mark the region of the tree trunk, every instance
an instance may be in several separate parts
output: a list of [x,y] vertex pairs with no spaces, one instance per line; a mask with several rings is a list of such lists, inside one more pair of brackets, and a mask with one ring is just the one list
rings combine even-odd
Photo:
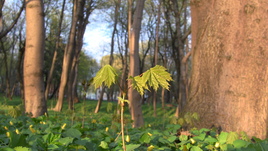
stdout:
[[225,131],[245,131],[250,136],[256,136],[263,139],[267,138],[267,130],[268,126],[267,121],[268,96],[267,95],[268,91],[267,87],[268,83],[267,74],[268,58],[268,23],[268,15],[267,11],[268,5],[267,0],[238,1],[229,1],[225,0],[221,1],[205,1],[193,0],[191,4],[192,16],[192,33],[193,63],[190,90],[188,102],[185,111],[190,112],[197,112],[200,117],[200,121],[196,124],[199,128],[204,127],[208,128],[213,125],[220,126]]
[[112,35],[111,42],[111,47],[110,58],[109,63],[112,67],[114,60],[114,55],[113,57],[114,49],[114,41],[115,37],[114,39],[116,33],[118,20],[119,15],[119,11],[121,3],[121,0],[116,0],[114,1],[115,5],[114,18],[114,22]]
[[63,1],[60,17],[58,28],[56,43],[56,45],[54,53],[53,58],[50,69],[48,76],[45,92],[45,97],[47,101],[47,99],[50,91],[51,81],[52,83],[53,74],[55,66],[56,60],[57,60],[58,50],[60,46],[60,38],[63,19],[65,6],[65,1],[67,0],[63,0]]
[[6,0],[2,0],[1,2],[0,0],[0,34],[2,32],[3,26],[3,17],[2,12],[5,1]]
[[[155,37],[156,37],[155,45],[154,60],[154,66],[156,66],[158,62],[158,53],[159,49],[158,51],[159,45],[159,30],[161,10],[161,1],[159,0],[158,11],[157,16],[158,14],[157,18],[156,33]],[[154,113],[154,117],[157,117],[157,110],[156,112],[157,108],[157,91],[154,90],[152,91],[153,95],[153,103]]]
[[[79,62],[80,53],[83,45],[83,39],[87,24],[88,24],[88,19],[94,7],[93,5],[93,1],[90,1],[89,4],[86,4],[86,1],[82,0],[78,0],[78,7],[77,12],[78,16],[77,21],[78,23],[76,28],[75,47],[75,51],[74,55],[71,59],[71,68],[69,74],[70,75],[68,85],[68,94],[69,107],[70,109],[73,108],[74,100],[77,99],[76,96],[77,92],[76,88],[77,80],[76,80],[78,69],[77,71],[77,66]],[[83,9],[87,8],[86,9],[86,10]]]
[[44,95],[43,67],[44,55],[44,43],[45,39],[44,24],[43,0],[37,0],[33,1],[29,0],[26,0],[26,45],[24,61],[24,84],[25,112],[31,115],[31,117],[37,117],[47,112],[47,108],[46,101]]
[[[130,32],[129,43],[130,59],[129,76],[133,77],[139,75],[140,70],[139,61],[139,39],[141,27],[141,23],[144,5],[145,0],[138,0],[136,6],[136,8],[133,19],[133,23],[129,32]],[[144,125],[143,117],[142,113],[141,104],[141,97],[139,93],[131,87],[130,87],[128,91],[128,98],[130,102],[130,110],[133,122],[133,127],[140,127]],[[127,85],[131,85],[130,83]],[[129,82],[131,82],[130,79]]]
[[95,109],[94,113],[98,113],[100,109],[103,99],[103,96],[105,91],[105,87],[101,87],[101,91],[100,89],[101,92],[99,97],[98,102]]
[[75,46],[76,28],[78,26],[76,26],[78,18],[77,8],[78,6],[78,0],[74,0],[73,5],[73,15],[71,28],[69,37],[68,42],[66,46],[64,54],[62,71],[61,76],[61,80],[59,90],[59,94],[57,103],[54,109],[56,111],[61,111],[62,109],[63,102],[65,89],[68,79],[68,75],[70,67],[71,62],[73,57]]

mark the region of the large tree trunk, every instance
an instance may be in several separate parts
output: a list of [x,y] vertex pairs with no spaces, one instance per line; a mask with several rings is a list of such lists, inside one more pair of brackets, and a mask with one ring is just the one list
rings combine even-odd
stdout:
[[44,48],[45,34],[44,30],[43,1],[39,0],[31,1],[33,0],[25,0],[26,6],[26,47],[24,61],[24,88],[25,108],[25,112],[29,114],[33,117],[36,117],[42,115],[47,112],[46,101],[44,95],[44,87],[43,74]]
[[[136,5],[136,9],[134,14],[133,23],[129,32],[130,32],[129,43],[130,59],[129,76],[133,77],[139,75],[140,70],[139,61],[139,39],[141,27],[141,23],[144,5],[145,0],[138,0]],[[130,102],[130,110],[133,122],[133,127],[139,127],[143,126],[144,123],[143,118],[141,106],[141,97],[139,93],[131,87],[130,87],[128,91],[128,98]],[[128,84],[131,85],[130,83]]]
[[229,1],[225,0],[219,1],[211,0],[213,1],[204,0],[206,1],[193,0],[191,4],[192,16],[192,36],[193,60],[191,86],[188,103],[185,111],[196,112],[201,116],[200,120],[197,124],[198,127],[209,127],[213,124],[217,126],[221,126],[224,131],[245,131],[250,136],[256,136],[263,139],[267,137],[267,129],[268,87],[267,89],[268,81],[267,77],[268,67],[268,50],[268,15],[267,11],[268,5],[267,0],[237,1]]

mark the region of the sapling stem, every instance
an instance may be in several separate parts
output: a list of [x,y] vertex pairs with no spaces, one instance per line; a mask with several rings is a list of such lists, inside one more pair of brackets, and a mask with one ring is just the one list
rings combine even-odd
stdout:
[[120,100],[121,114],[121,126],[122,138],[123,150],[126,151],[125,141],[124,130],[124,99],[125,95],[123,95],[123,99],[121,100]]

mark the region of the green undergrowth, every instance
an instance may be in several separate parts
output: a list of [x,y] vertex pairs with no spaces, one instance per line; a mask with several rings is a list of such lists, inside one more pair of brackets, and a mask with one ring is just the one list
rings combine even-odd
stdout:
[[[55,112],[49,109],[48,116],[45,115],[37,118],[31,118],[19,115],[15,118],[9,115],[10,111],[16,109],[21,102],[19,98],[15,98],[14,100],[5,102],[0,99],[1,105],[0,124],[0,150],[13,151],[46,151],[50,150],[61,151],[80,151],[84,150],[97,151],[118,151],[122,150],[122,139],[120,133],[120,121],[116,116],[117,102],[112,103],[104,101],[98,114],[93,113],[96,105],[96,101],[86,101],[85,104],[81,103],[75,104],[75,110],[73,111],[67,109],[65,105],[62,112]],[[234,132],[227,133],[225,132],[219,132],[215,129],[192,129],[184,132],[179,124],[169,124],[173,120],[172,116],[176,109],[163,110],[160,106],[157,111],[159,117],[153,117],[153,107],[144,104],[143,109],[145,122],[145,126],[141,128],[131,128],[131,121],[128,109],[125,111],[126,147],[128,151],[175,151],[180,150],[187,151],[216,150],[245,151],[263,151],[268,150],[268,144],[267,140],[261,140],[257,138],[250,138],[243,132],[238,133]]]

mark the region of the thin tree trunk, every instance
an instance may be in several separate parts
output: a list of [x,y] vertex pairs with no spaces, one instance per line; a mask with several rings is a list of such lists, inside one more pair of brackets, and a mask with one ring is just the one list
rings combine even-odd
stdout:
[[[160,11],[161,7],[161,1],[159,0],[157,18],[156,33],[155,51],[154,54],[154,66],[156,66],[158,62],[158,53],[159,49],[158,51],[159,47],[159,29],[160,21],[161,9]],[[153,90],[153,103],[154,113],[154,117],[157,117],[157,91]]]
[[98,100],[97,106],[96,107],[94,113],[98,113],[99,111],[103,100],[103,96],[105,91],[105,87],[101,87],[101,88],[100,92],[101,90],[100,96]]
[[7,56],[7,52],[6,51],[8,50],[5,50],[3,42],[1,40],[1,49],[3,50],[4,58],[5,73],[5,79],[6,83],[5,81],[6,86],[5,91],[5,96],[10,99],[10,79],[9,70],[11,70],[8,66]]
[[[75,42],[75,52],[73,58],[71,59],[72,61],[70,72],[69,74],[71,75],[69,79],[70,82],[68,84],[69,93],[67,94],[71,94],[68,96],[69,106],[69,108],[74,108],[69,105],[74,105],[74,100],[78,98],[76,98],[77,91],[76,89],[77,81],[76,79],[78,70],[76,69],[79,62],[80,53],[83,45],[83,39],[87,24],[88,24],[88,19],[94,7],[93,1],[90,1],[87,5],[85,0],[79,0],[79,6],[78,4],[79,9],[77,10],[78,16],[78,20],[79,24],[77,24],[77,30]],[[85,12],[84,9],[84,8],[86,8]]]
[[64,13],[65,5],[65,1],[67,0],[63,0],[63,1],[60,17],[58,28],[56,43],[56,45],[52,61],[50,69],[48,76],[45,92],[45,99],[47,100],[50,90],[51,83],[53,78],[53,74],[55,66],[55,65],[57,58],[58,51],[60,44],[60,38],[62,25]]
[[0,0],[0,34],[2,32],[3,28],[3,18],[2,11],[5,1],[6,0],[2,0],[1,2]]
[[[23,67],[23,61],[25,50],[25,41],[22,40],[22,32],[20,29],[19,36],[19,53],[17,63],[17,78],[19,82],[20,90],[21,99],[24,100],[24,96],[23,75],[22,69]],[[23,105],[25,105],[24,103],[23,101]]]
[[75,48],[75,47],[76,27],[78,19],[78,0],[74,0],[73,5],[73,12],[72,23],[69,37],[68,42],[65,49],[63,61],[63,65],[62,69],[61,80],[59,90],[59,94],[57,103],[54,109],[56,111],[60,111],[62,110],[64,95],[66,85],[68,80],[68,76],[70,67],[74,52]]
[[[133,77],[139,75],[140,70],[139,53],[139,40],[141,27],[141,23],[143,12],[144,4],[145,0],[138,0],[136,3],[136,9],[134,14],[133,23],[129,32],[130,32],[129,43],[130,58],[129,71],[129,76]],[[144,123],[141,106],[141,97],[139,93],[131,87],[130,87],[128,91],[128,98],[130,102],[130,110],[133,122],[132,126],[135,127],[140,127],[144,125]],[[129,80],[129,84],[127,85],[131,85],[131,80]],[[128,23],[131,24],[131,22]]]
[[115,4],[114,18],[115,20],[114,19],[113,33],[112,31],[111,46],[110,59],[109,63],[112,67],[113,64],[114,58],[113,54],[114,52],[114,39],[117,28],[118,19],[120,6],[121,2],[121,0],[114,0]]

